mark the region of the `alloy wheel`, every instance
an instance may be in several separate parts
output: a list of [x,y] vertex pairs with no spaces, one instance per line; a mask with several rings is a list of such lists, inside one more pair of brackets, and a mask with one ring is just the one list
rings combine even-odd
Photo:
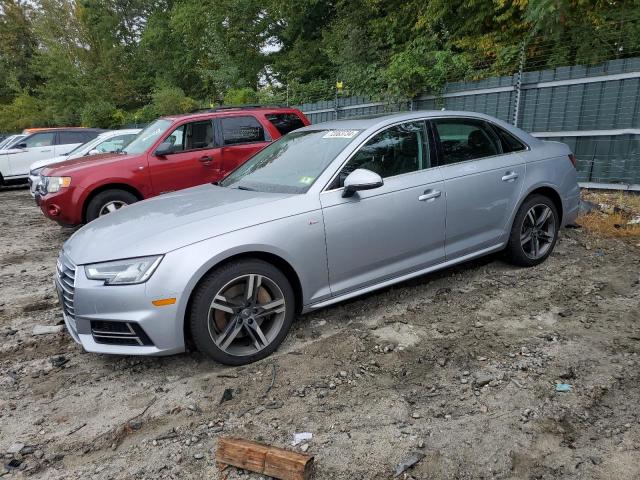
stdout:
[[219,349],[230,355],[239,356],[252,355],[262,350],[272,343],[281,330],[284,323],[287,308],[283,292],[277,284],[267,276],[256,274],[245,274],[237,277],[226,284],[217,292],[209,308],[207,325],[210,337]]
[[556,220],[552,210],[548,205],[542,204],[537,204],[530,208],[525,217],[522,226],[520,234],[520,242],[525,255],[531,259],[536,260],[545,256],[552,246],[555,238],[556,230]]
[[111,201],[107,203],[100,209],[99,216],[102,216],[113,212],[120,209],[121,208],[127,206],[127,203],[126,203],[122,201],[114,200],[116,201]]

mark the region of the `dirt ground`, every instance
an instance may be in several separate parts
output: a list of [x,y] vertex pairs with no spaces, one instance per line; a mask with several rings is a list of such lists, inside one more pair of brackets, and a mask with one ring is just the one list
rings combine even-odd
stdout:
[[[71,232],[42,217],[25,188],[0,190],[0,453],[3,457],[0,476],[55,479],[264,478],[231,468],[220,473],[213,460],[218,438],[225,434],[309,452],[316,457],[315,479],[393,479],[397,463],[413,458],[417,463],[396,478],[607,479],[640,479],[640,238],[600,239],[580,229],[564,229],[554,253],[546,263],[533,269],[514,268],[494,255],[299,318],[279,352],[261,362],[242,368],[223,367],[194,352],[166,358],[111,357],[84,353],[66,332],[34,335],[34,326],[62,324],[52,280],[57,252]],[[314,438],[292,447],[293,434],[310,431]],[[570,392],[555,392],[557,382],[571,384]],[[232,399],[221,402],[225,389],[230,389]]]

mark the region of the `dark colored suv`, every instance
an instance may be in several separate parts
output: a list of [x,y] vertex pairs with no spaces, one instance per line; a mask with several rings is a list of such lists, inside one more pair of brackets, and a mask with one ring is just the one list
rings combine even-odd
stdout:
[[137,201],[165,193],[207,183],[216,182],[274,140],[291,131],[309,124],[305,116],[296,109],[276,107],[253,107],[231,108],[227,107],[174,116],[159,118],[146,127],[120,154],[93,155],[90,160],[82,158],[54,164],[41,172],[41,181],[36,196],[36,201],[45,215],[63,225],[76,225],[87,222]]

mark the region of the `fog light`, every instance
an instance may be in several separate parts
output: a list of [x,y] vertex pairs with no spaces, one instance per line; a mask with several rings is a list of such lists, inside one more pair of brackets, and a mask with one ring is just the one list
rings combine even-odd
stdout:
[[50,205],[46,208],[48,209],[48,213],[52,216],[58,216],[60,213],[60,208],[56,205]]

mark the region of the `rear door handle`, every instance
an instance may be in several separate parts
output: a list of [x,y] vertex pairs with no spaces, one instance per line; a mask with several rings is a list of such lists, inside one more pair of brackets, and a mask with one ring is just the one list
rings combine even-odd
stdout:
[[209,163],[213,160],[211,156],[203,156],[199,158],[199,161],[203,163]]
[[426,190],[423,194],[418,197],[419,202],[420,201],[426,201],[433,200],[441,196],[441,191],[435,190]]
[[501,180],[505,182],[512,181],[518,178],[519,175],[515,172],[506,172],[504,176],[502,176]]

